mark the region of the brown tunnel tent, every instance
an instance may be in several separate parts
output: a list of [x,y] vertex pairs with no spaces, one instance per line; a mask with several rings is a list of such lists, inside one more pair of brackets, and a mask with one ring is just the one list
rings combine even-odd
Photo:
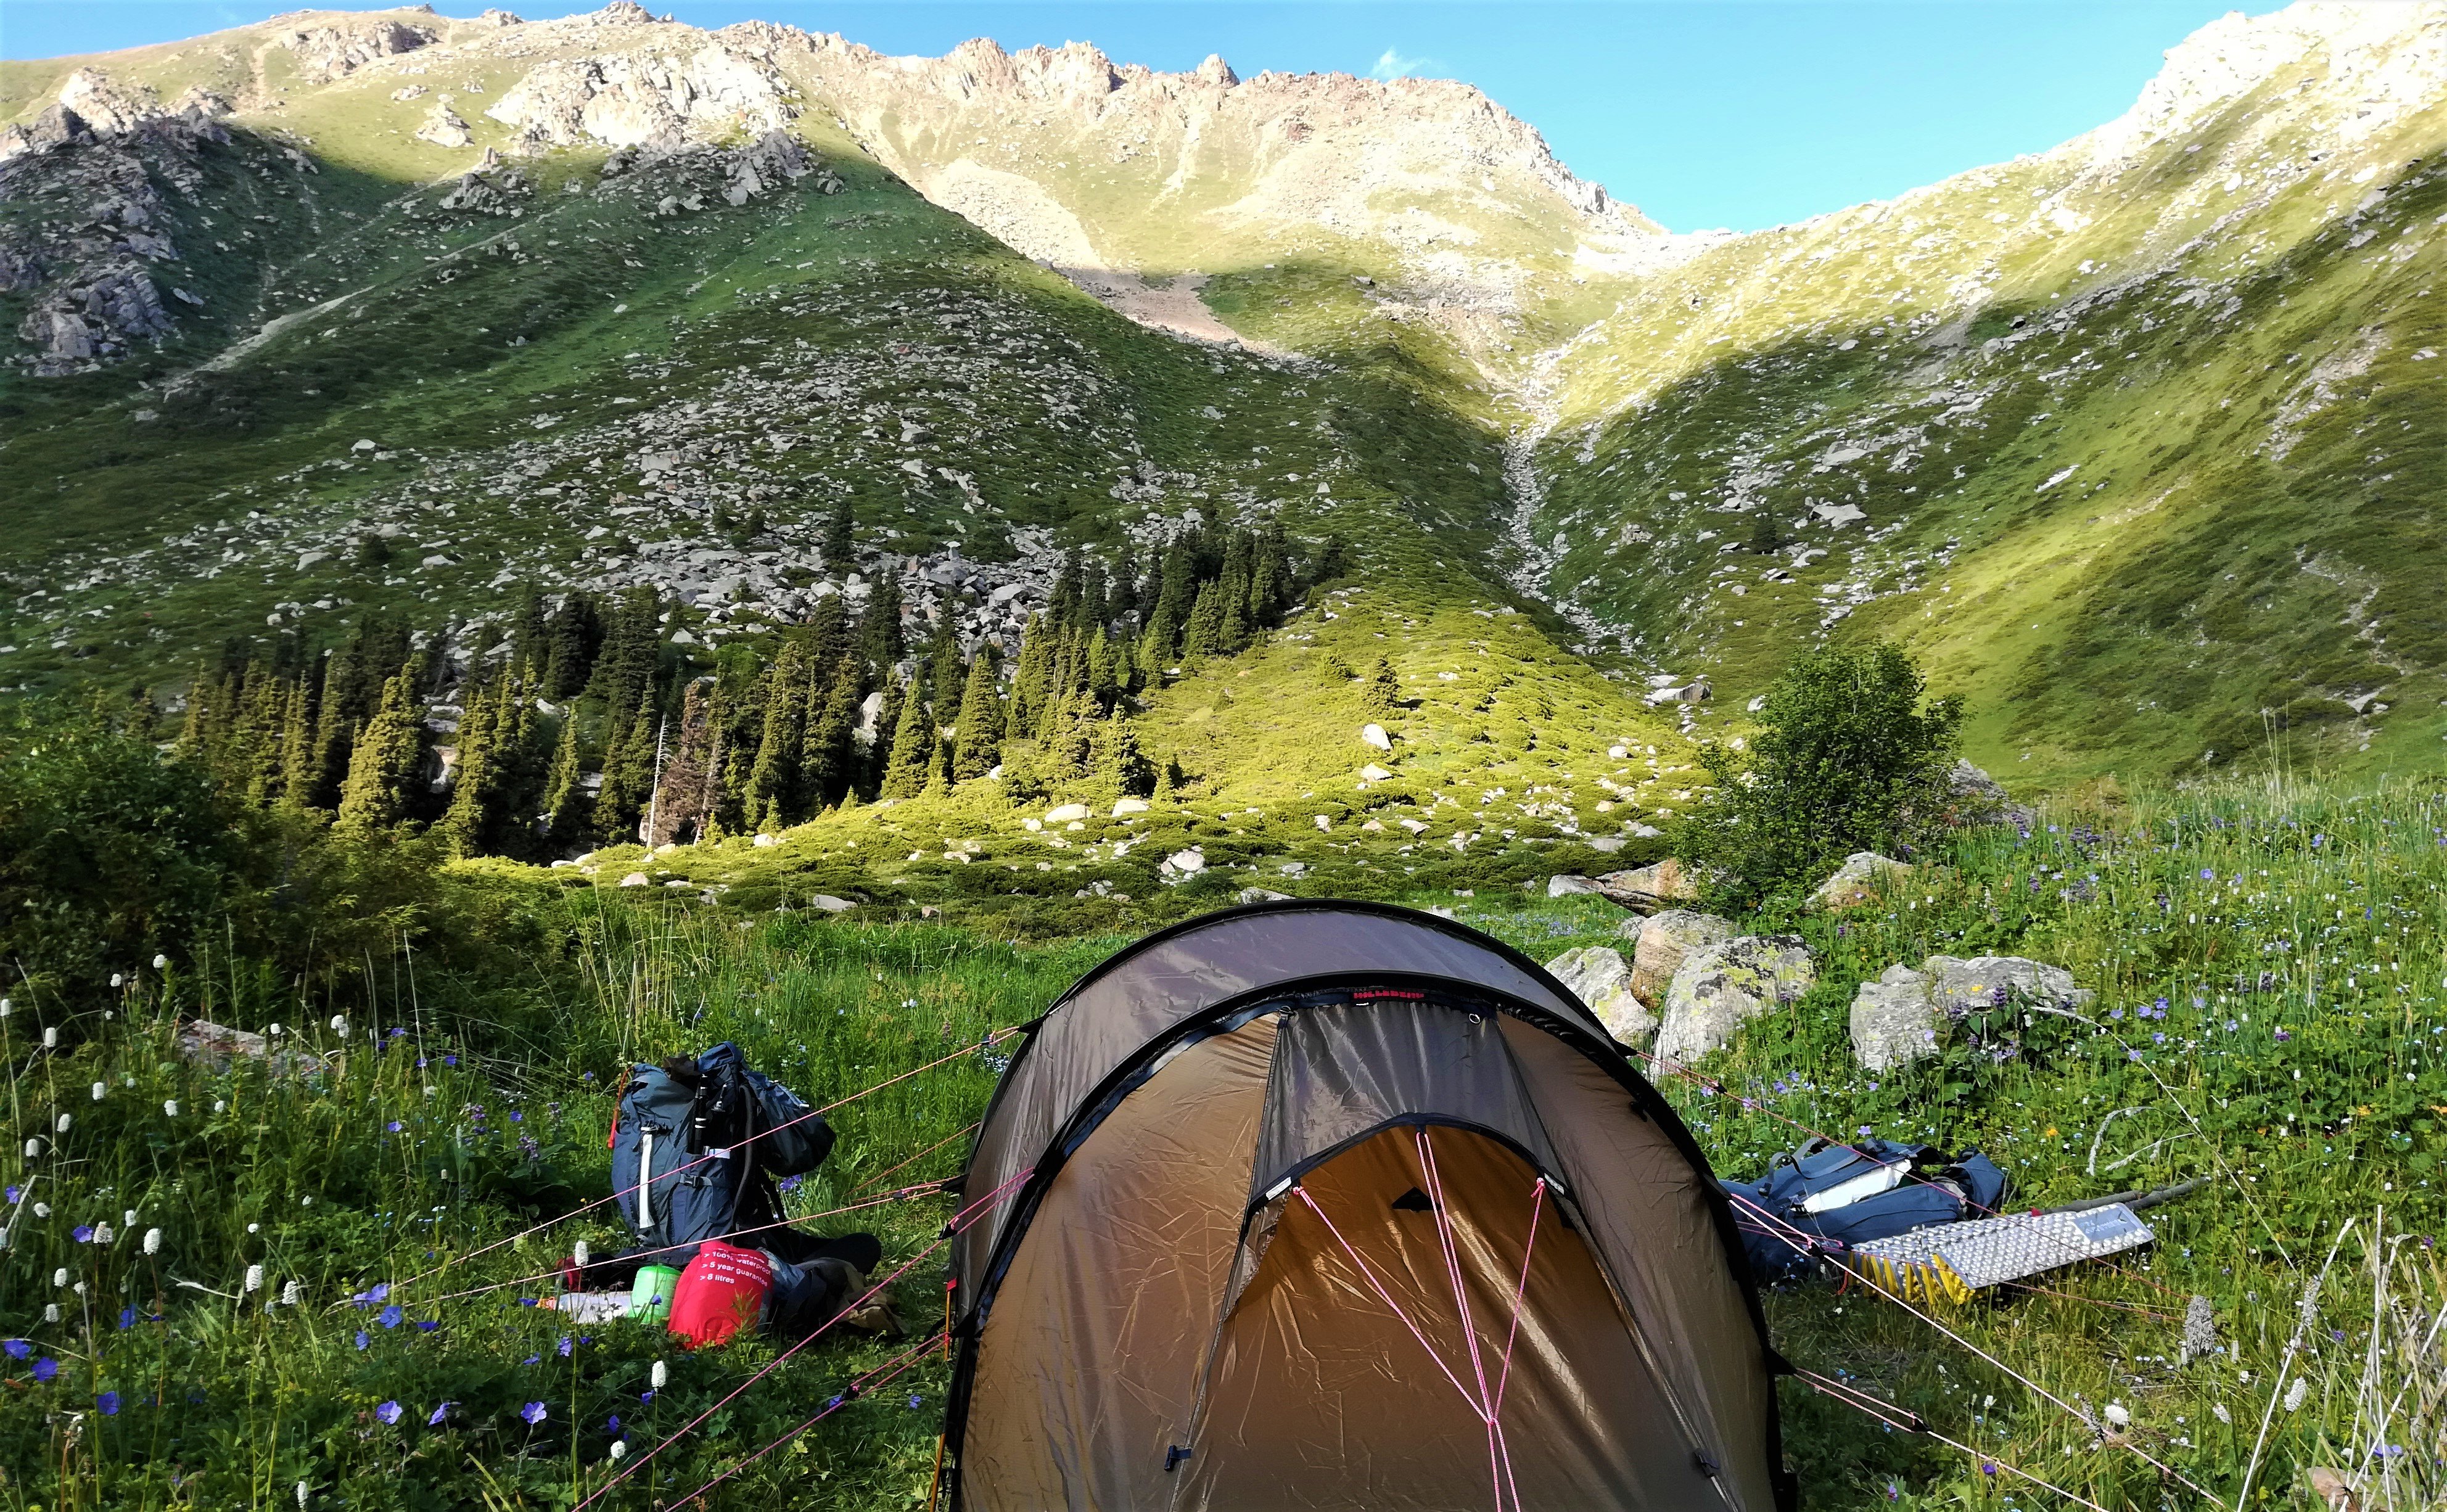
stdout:
[[959,1349],[946,1423],[950,1504],[975,1512],[1103,1509],[1703,1508],[1776,1512],[1793,1502],[1781,1461],[1770,1345],[1726,1201],[1686,1128],[1581,1003],[1537,965],[1497,941],[1433,915],[1365,903],[1293,900],[1213,913],[1150,936],[1089,973],[1031,1027],[990,1104],[960,1187],[980,1216],[958,1235],[953,1262]]

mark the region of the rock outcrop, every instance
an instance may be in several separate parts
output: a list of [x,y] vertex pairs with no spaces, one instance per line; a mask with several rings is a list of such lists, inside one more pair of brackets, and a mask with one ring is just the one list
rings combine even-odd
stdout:
[[1814,962],[1802,939],[1794,936],[1741,936],[1687,954],[1668,986],[1656,1052],[1661,1058],[1688,1063],[1725,1046],[1743,1024],[1774,1009],[1799,1000],[1815,983]]
[[537,66],[511,87],[484,114],[522,132],[524,141],[537,145],[566,146],[594,143],[674,149],[686,142],[743,132],[760,137],[786,127],[794,112],[786,101],[786,83],[770,64],[711,41],[688,53],[653,51],[550,61]]
[[1639,913],[1652,913],[1675,903],[1692,900],[1698,897],[1698,878],[1677,859],[1669,858],[1651,866],[1605,874],[1594,879],[1597,891],[1620,905]]
[[1871,852],[1859,852],[1848,857],[1841,866],[1808,896],[1812,905],[1824,910],[1841,911],[1876,900],[1886,889],[1910,875],[1912,868],[1906,863]]
[[2077,1013],[2095,995],[2076,987],[2072,974],[2063,969],[2023,957],[1983,956],[1965,959],[1936,954],[1917,971],[1901,963],[1889,967],[1876,981],[1861,983],[1849,1013],[1849,1032],[1856,1061],[1867,1070],[1889,1070],[1936,1054],[1967,1018],[2005,1011]]
[[1618,951],[1607,947],[1584,947],[1565,953],[1546,964],[1549,972],[1587,1006],[1618,1041],[1635,1048],[1645,1048],[1657,1035],[1660,1020],[1630,991],[1630,970]]
[[1627,923],[1622,932],[1636,936],[1635,957],[1628,984],[1632,994],[1642,1003],[1654,1006],[1661,1001],[1675,974],[1690,954],[1720,945],[1735,937],[1736,928],[1730,921],[1712,915],[1684,910],[1666,910],[1643,919],[1636,928]]

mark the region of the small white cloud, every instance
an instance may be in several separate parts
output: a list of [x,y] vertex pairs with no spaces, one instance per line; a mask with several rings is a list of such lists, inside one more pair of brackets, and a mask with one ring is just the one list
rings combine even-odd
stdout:
[[1370,77],[1386,81],[1441,71],[1444,65],[1431,58],[1404,56],[1394,47],[1387,47],[1370,71]]

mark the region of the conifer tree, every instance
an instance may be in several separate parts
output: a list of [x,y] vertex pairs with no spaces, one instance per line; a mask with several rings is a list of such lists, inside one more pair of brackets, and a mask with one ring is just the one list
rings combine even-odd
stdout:
[[861,784],[869,795],[878,796],[884,776],[894,760],[894,747],[905,700],[903,682],[897,678],[886,679],[873,730],[872,741],[867,753],[867,771]]
[[1083,692],[1070,696],[1058,706],[1056,719],[1042,743],[1034,765],[1038,781],[1049,789],[1074,786],[1090,779],[1094,773],[1097,733],[1101,721],[1092,698]]
[[755,817],[747,807],[747,795],[765,724],[765,698],[769,673],[751,646],[734,644],[723,646],[715,654],[715,678],[710,717],[713,728],[713,791],[706,839],[711,839],[752,832]]
[[1388,660],[1380,655],[1361,690],[1362,709],[1372,721],[1381,721],[1392,718],[1398,712],[1401,689],[1400,679]]
[[933,766],[937,740],[935,724],[919,689],[906,690],[878,794],[882,799],[903,799],[917,797],[923,789]]
[[1282,614],[1290,607],[1292,591],[1290,564],[1283,529],[1280,520],[1269,520],[1260,534],[1249,588],[1248,621],[1255,627],[1271,627],[1280,623]]
[[808,635],[810,676],[829,689],[845,663],[855,659],[856,641],[843,595],[829,593],[821,599],[811,618]]
[[1061,556],[1054,584],[1049,599],[1049,617],[1055,626],[1066,630],[1077,623],[1080,591],[1077,552],[1066,551]]
[[939,725],[955,718],[965,681],[965,667],[961,654],[955,613],[946,605],[936,623],[928,659],[927,690]]
[[611,615],[602,647],[587,686],[588,694],[600,699],[613,716],[624,717],[650,690],[656,679],[661,649],[660,608],[654,589],[637,586],[627,591]]
[[513,665],[523,665],[540,668],[548,655],[548,624],[541,595],[532,585],[522,589],[508,627],[508,637],[511,643],[510,659]]
[[1040,613],[1032,614],[1024,631],[1019,657],[1014,672],[1011,706],[1005,721],[1006,732],[1023,737],[1033,733],[1048,695],[1050,675],[1044,615]]
[[491,690],[479,686],[465,693],[450,802],[435,831],[452,855],[465,857],[482,853],[484,839],[494,819],[487,805],[496,795],[496,784],[490,768],[495,758],[497,702]]
[[1096,786],[1108,802],[1126,797],[1145,798],[1154,790],[1157,771],[1139,745],[1135,725],[1117,709],[1096,728]]
[[957,782],[982,778],[999,763],[1002,716],[991,650],[981,645],[971,661],[957,718],[957,746],[950,776]]
[[892,671],[906,652],[902,622],[902,600],[897,575],[887,568],[876,581],[859,623],[859,647],[875,681],[882,685],[898,682]]
[[597,797],[595,822],[607,839],[616,843],[637,839],[658,776],[657,750],[661,723],[650,690],[641,694],[632,715],[613,728],[618,732],[607,742],[601,784]]
[[860,686],[854,670],[846,665],[837,668],[832,685],[825,695],[822,715],[807,735],[803,763],[802,784],[810,813],[843,802],[854,787],[854,734],[861,699]]
[[1100,628],[1108,624],[1111,616],[1105,571],[1101,563],[1091,558],[1082,570],[1080,624],[1088,629]]
[[1120,696],[1120,680],[1115,673],[1114,659],[1105,629],[1099,625],[1093,631],[1084,656],[1083,679],[1085,690],[1102,710],[1112,709]]
[[1181,655],[1184,665],[1193,665],[1223,651],[1221,640],[1222,619],[1220,592],[1211,580],[1201,585],[1183,635]]
[[932,754],[923,791],[926,796],[939,797],[948,793],[952,784],[953,747],[950,742],[944,739],[938,728],[930,744]]
[[577,719],[573,710],[563,713],[546,784],[543,808],[544,825],[551,848],[573,853],[590,843],[592,829],[592,803],[583,783]]
[[589,682],[601,635],[600,620],[593,598],[581,592],[569,593],[549,618],[542,695],[555,701],[565,700],[578,694]]
[[757,831],[769,834],[802,820],[799,760],[805,736],[807,644],[802,640],[786,641],[767,681],[763,726],[746,793],[745,809]]
[[1110,619],[1121,624],[1125,635],[1135,629],[1133,621],[1138,611],[1137,566],[1131,548],[1125,544],[1118,560],[1109,594],[1107,612]]
[[317,784],[316,749],[317,700],[326,662],[301,671],[293,683],[281,734],[281,803],[300,809],[313,803]]
[[833,573],[844,573],[854,565],[853,506],[851,498],[845,491],[835,502],[827,517],[821,543],[821,557],[825,570]]
[[425,669],[414,659],[388,681],[375,712],[355,740],[339,803],[338,822],[342,828],[363,833],[393,826],[409,817],[410,788],[421,767],[424,751],[423,706],[417,690]]

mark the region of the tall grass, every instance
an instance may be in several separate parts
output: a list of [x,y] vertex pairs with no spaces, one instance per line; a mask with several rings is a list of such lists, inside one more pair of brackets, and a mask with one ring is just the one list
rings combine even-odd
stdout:
[[[607,1192],[610,1090],[627,1064],[727,1039],[813,1103],[828,1103],[949,1054],[958,1058],[839,1107],[836,1156],[788,1194],[793,1212],[814,1215],[955,1171],[999,1065],[982,1036],[1031,1017],[1123,936],[1015,946],[947,920],[887,923],[579,894],[566,906],[580,970],[566,1000],[501,1025],[448,1015],[414,959],[374,962],[381,991],[339,1030],[325,1004],[205,950],[193,968],[132,971],[110,1010],[72,1021],[20,991],[0,1029],[9,1080],[8,1235],[0,1254],[0,1510],[296,1505],[392,1508],[573,1506],[670,1444],[593,1505],[635,1509],[683,1495],[783,1434],[902,1345],[830,1338],[800,1351],[684,1437],[673,1434],[779,1355],[761,1340],[690,1356],[638,1324],[574,1326],[538,1306],[575,1239],[607,1255],[624,1240],[608,1204],[517,1237]],[[1703,1069],[1729,1091],[1665,1083],[1723,1173],[1748,1173],[1810,1129],[1915,1139],[1994,1154],[2031,1205],[2206,1176],[2207,1188],[2152,1215],[2158,1242],[2111,1263],[2064,1270],[1925,1321],[1862,1291],[1793,1290],[1768,1298],[1778,1347],[1800,1365],[1903,1407],[1972,1452],[1890,1429],[1788,1382],[1786,1438],[1812,1508],[2055,1506],[2015,1468],[2106,1507],[2314,1505],[2315,1484],[2392,1512],[2440,1505],[2443,1405],[2438,1158],[2447,1151],[2447,809],[2428,791],[2228,790],[2097,804],[1964,840],[1880,903],[1838,917],[1770,911],[1743,927],[1798,931],[1817,956],[1820,985],[1793,1010],[1758,1022]],[[2084,1023],[1873,1076],[1854,1068],[1845,1023],[1856,983],[1932,954],[2021,953],[2067,965],[2097,995]],[[713,1492],[716,1506],[920,1504],[933,1465],[944,1368],[935,1357],[840,1408]],[[1544,960],[1575,944],[1623,943],[1611,904],[1484,892],[1437,899]],[[917,1333],[939,1320],[940,1200],[921,1196],[813,1223],[878,1231],[894,1264],[925,1255],[900,1288],[900,1313]],[[270,1055],[199,1060],[178,1034],[196,1016],[269,1032]],[[2206,1299],[2210,1337],[2184,1341],[2194,1296]]]

